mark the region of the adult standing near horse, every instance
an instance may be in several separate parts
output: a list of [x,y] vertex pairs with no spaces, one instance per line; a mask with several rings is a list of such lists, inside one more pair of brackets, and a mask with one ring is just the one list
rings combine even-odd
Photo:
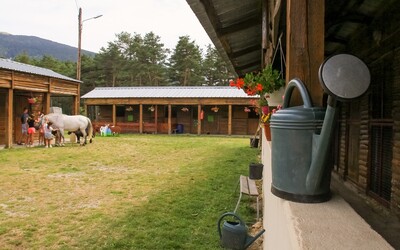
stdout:
[[28,127],[28,139],[26,145],[28,147],[33,147],[33,136],[36,132],[35,126],[35,122],[33,114],[30,116],[28,116],[28,121],[27,119]]
[[44,114],[40,111],[38,111],[37,116],[37,117],[36,121],[39,133],[38,142],[39,146],[43,144],[44,144],[44,136],[43,121],[44,123],[43,118]]
[[19,140],[17,144],[19,145],[23,145],[22,144],[23,139],[25,142],[25,144],[27,144],[28,136],[28,125],[27,121],[29,117],[28,112],[28,108],[26,107],[24,107],[23,112],[21,116],[21,135]]

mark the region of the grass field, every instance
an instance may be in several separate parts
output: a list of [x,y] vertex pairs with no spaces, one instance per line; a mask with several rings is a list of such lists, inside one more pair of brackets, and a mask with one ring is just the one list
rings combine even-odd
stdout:
[[[64,147],[42,148],[21,148],[0,151],[0,249],[220,249],[216,223],[221,214],[234,209],[239,194],[233,194],[240,174],[248,175],[248,166],[250,162],[258,162],[258,150],[249,147],[249,138],[148,135],[122,135],[118,137],[96,137],[94,143],[83,147],[73,144],[68,144]],[[255,220],[254,210],[244,198],[241,204],[239,213],[247,223]]]

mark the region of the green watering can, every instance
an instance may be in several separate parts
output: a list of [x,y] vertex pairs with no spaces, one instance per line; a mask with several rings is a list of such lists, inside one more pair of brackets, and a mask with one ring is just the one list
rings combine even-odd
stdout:
[[[247,228],[245,222],[236,214],[232,212],[227,212],[222,215],[219,219],[217,224],[220,240],[221,245],[225,248],[239,250],[248,248],[251,244],[265,232],[264,228],[258,233],[254,237],[247,234]],[[225,217],[229,216],[233,217],[236,219],[231,221],[225,220],[221,228],[221,223]]]
[[[272,135],[272,181],[271,192],[278,197],[296,202],[313,203],[327,201],[330,197],[330,178],[331,166],[329,157],[335,122],[337,114],[337,101],[348,101],[358,98],[366,92],[370,83],[370,74],[366,65],[355,56],[347,54],[340,54],[328,58],[321,66],[319,70],[319,76],[321,84],[328,97],[327,108],[313,107],[311,99],[304,84],[298,79],[291,80],[286,89],[283,104],[283,108],[272,115],[270,124]],[[292,93],[296,87],[299,91],[304,104],[301,106],[289,107],[289,103]]]

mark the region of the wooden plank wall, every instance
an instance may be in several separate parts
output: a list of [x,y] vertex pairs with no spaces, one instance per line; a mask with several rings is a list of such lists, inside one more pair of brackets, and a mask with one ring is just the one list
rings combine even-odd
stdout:
[[[210,109],[215,106],[203,106],[204,115],[204,119],[201,120],[201,134],[228,134],[228,106],[219,106],[220,110],[218,112],[214,112]],[[244,106],[234,106],[232,114],[232,134],[237,135],[254,135],[257,129],[259,121],[258,118],[248,118],[248,113],[244,112]],[[178,105],[174,107],[177,116],[171,118],[172,129],[176,129],[178,124],[183,125],[183,133],[197,134],[197,106],[189,106],[189,112],[185,112],[181,110],[182,107]],[[135,133],[139,131],[136,126],[130,125],[128,124],[139,124],[139,105],[131,105],[134,110],[128,113],[134,116],[133,122],[128,122],[127,113],[126,111],[124,117],[117,117],[117,125],[121,127],[123,132]],[[94,116],[90,113],[90,117],[96,117],[93,122],[100,126],[107,124],[112,124],[112,105],[100,105],[98,108],[98,114]],[[143,132],[151,133],[155,132],[154,122],[155,124],[155,112],[148,111],[149,105],[143,105]],[[168,133],[168,119],[166,116],[164,105],[157,105],[157,133]],[[89,110],[95,110],[90,108],[89,108]]]

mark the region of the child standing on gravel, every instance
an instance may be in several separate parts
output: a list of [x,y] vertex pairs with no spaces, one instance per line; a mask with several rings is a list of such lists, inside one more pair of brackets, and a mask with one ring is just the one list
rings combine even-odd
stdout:
[[54,137],[52,133],[53,130],[55,130],[51,127],[52,123],[48,121],[47,117],[46,120],[44,124],[43,123],[44,136],[44,140],[45,146],[46,148],[50,148],[52,147],[51,142]]

